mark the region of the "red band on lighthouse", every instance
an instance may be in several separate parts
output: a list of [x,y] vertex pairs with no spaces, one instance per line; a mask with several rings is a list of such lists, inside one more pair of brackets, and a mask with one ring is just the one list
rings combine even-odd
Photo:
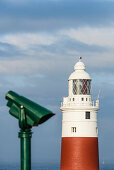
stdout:
[[98,138],[94,137],[92,138],[78,137],[64,137],[63,139],[62,137],[62,142],[61,159],[61,170],[97,170],[99,169],[99,165],[98,148]]

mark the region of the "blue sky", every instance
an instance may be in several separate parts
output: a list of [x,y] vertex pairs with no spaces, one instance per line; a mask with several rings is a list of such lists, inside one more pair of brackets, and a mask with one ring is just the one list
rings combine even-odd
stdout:
[[92,78],[92,91],[93,99],[96,99],[100,89],[100,110],[98,115],[99,131],[99,140],[100,160],[110,161],[109,162],[113,161],[114,149],[113,145],[114,141],[113,133],[114,125],[113,121],[114,117],[113,110],[114,92],[114,36],[114,1],[102,0],[97,1],[93,0],[89,1],[85,0],[76,1],[70,0],[19,0],[1,0],[0,3],[0,81],[0,99],[1,117],[0,122],[1,126],[0,130],[1,138],[1,147],[0,162],[9,162],[7,163],[19,162],[20,158],[19,153],[18,124],[18,121],[9,115],[4,97],[8,90],[12,90],[17,92],[52,110],[56,115],[47,122],[37,128],[33,128],[32,149],[32,161],[41,163],[43,162],[48,163],[59,164],[60,160],[61,120],[60,103],[63,97],[68,95],[68,78],[71,73],[75,64],[78,60],[79,56],[83,56],[83,60],[86,65],[87,70],[90,74]]

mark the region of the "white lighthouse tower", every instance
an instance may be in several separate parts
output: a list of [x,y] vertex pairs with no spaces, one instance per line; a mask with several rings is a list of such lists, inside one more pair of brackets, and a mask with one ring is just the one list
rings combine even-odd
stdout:
[[96,100],[95,105],[92,100],[91,95],[91,79],[89,75],[85,70],[85,66],[80,57],[80,61],[76,63],[74,67],[74,72],[70,75],[69,80],[69,96],[63,98],[63,100],[60,110],[61,108],[63,118],[62,121],[62,133],[61,154],[61,170],[99,170],[99,165],[98,144],[98,133],[97,118],[97,114],[99,107],[99,99]]

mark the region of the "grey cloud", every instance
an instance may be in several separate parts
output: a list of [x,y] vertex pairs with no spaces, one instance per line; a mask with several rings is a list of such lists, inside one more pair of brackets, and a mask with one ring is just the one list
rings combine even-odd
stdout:
[[3,57],[7,58],[11,57],[12,59],[19,56],[23,55],[27,56],[26,55],[23,50],[23,53],[17,46],[7,43],[0,42],[0,58],[5,58]]
[[40,30],[45,31],[50,31],[62,28],[66,28],[85,26],[106,26],[113,25],[114,9],[114,2],[112,1],[81,1],[47,1],[43,2],[39,1],[29,1],[29,3],[19,4],[13,3],[9,3],[5,1],[1,1],[0,4],[0,24],[1,26],[0,31],[1,33],[6,32],[13,32],[36,31]]
[[[31,45],[30,49],[34,51],[35,52],[34,57],[37,58],[45,60],[51,60],[66,59],[67,56],[67,59],[70,55],[70,57],[74,54],[71,52],[75,51],[73,52],[79,53],[81,51],[82,54],[89,53],[99,53],[99,54],[104,52],[108,52],[109,50],[110,49],[99,45],[89,45],[80,41],[70,38],[66,36],[59,36],[58,34],[59,39],[57,41],[50,45],[40,45],[34,44],[36,45]],[[55,35],[57,36],[56,33]]]
[[[61,39],[55,43],[51,45],[46,47],[46,48],[48,52],[48,50],[51,52],[58,54],[64,54],[65,56],[70,54],[67,54],[69,50],[75,50],[79,52],[79,51],[83,51],[83,53],[88,52],[92,52],[96,53],[94,52],[99,53],[97,52],[101,53],[105,51],[105,52],[108,51],[108,48],[99,46],[97,45],[89,45],[85,43],[81,42],[80,41],[69,38],[66,36],[61,36]],[[45,49],[45,46],[43,46],[44,47]]]
[[[102,46],[96,45],[89,45],[85,43],[79,41],[68,37],[69,36],[62,36],[55,34],[55,35],[59,37],[55,42],[49,45],[43,45],[37,44],[37,43],[32,45],[32,44],[25,48],[19,48],[18,46],[7,43],[4,43],[0,42],[0,58],[4,57],[8,58],[10,57],[13,59],[22,58],[26,59],[28,58],[30,59],[31,57],[35,59],[36,58],[39,60],[54,60],[68,57],[73,55],[72,52],[73,51],[77,52],[77,53],[81,51],[82,54],[89,53],[99,53],[99,54],[104,52],[108,52],[109,50],[110,49]],[[29,52],[31,51],[35,52],[33,53]]]

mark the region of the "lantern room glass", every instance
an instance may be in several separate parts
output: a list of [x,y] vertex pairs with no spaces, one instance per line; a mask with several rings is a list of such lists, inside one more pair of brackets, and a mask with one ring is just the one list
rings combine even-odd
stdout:
[[73,94],[76,95],[82,95],[80,94],[85,95],[90,95],[91,91],[91,80],[83,79],[76,79],[74,80],[73,81]]

